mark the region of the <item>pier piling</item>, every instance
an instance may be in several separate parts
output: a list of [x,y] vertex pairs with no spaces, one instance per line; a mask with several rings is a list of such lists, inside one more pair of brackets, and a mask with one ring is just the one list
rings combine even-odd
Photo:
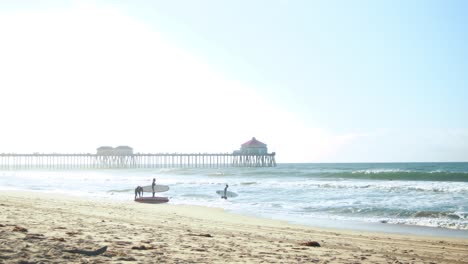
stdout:
[[169,153],[143,154],[143,153],[115,155],[83,154],[41,154],[37,153],[31,154],[18,154],[4,153],[0,154],[0,169],[5,170],[46,169],[56,170],[83,169],[123,169],[146,168],[212,168],[235,167],[276,167],[275,154],[276,153],[255,154],[225,153]]

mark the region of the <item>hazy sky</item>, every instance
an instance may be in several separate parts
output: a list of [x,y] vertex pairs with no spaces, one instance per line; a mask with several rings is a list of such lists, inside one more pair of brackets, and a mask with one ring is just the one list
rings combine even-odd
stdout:
[[138,152],[230,152],[254,136],[276,152],[278,162],[468,161],[468,1],[346,1],[254,0],[220,1],[216,0],[126,1],[0,1],[0,152],[93,152],[101,145],[130,145]]

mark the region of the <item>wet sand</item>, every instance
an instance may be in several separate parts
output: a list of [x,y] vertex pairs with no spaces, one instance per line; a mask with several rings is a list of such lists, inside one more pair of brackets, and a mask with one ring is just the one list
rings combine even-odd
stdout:
[[99,201],[91,199],[27,192],[1,191],[0,196],[0,263],[169,263],[468,263],[468,239],[462,239],[323,229],[291,224],[284,222],[243,216],[227,213],[222,210],[195,206],[179,206],[168,204],[142,204],[131,201],[125,202]]

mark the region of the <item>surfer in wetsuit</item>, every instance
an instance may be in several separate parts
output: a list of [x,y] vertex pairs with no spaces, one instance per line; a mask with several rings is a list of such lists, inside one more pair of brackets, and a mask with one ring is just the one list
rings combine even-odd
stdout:
[[223,196],[220,198],[227,199],[227,188],[229,187],[227,183],[226,186],[224,189],[224,196]]
[[153,178],[152,187],[152,192],[154,198],[155,196],[155,188],[156,182],[155,178]]
[[143,194],[143,188],[141,186],[137,186],[135,190],[135,199],[137,198],[137,194],[140,198]]

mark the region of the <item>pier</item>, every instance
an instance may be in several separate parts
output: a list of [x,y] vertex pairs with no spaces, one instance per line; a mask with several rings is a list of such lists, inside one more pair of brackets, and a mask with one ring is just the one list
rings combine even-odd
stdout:
[[276,167],[275,152],[268,153],[267,145],[257,140],[254,136],[252,139],[242,144],[240,149],[229,153],[134,153],[133,148],[126,146],[110,147],[112,146],[102,146],[98,148],[96,154],[87,153],[85,154],[63,154],[55,153],[49,154],[39,153],[27,154],[5,153],[0,154],[0,170],[43,169],[115,169],[156,168],[212,168],[235,167]]
[[55,153],[51,154],[41,154],[37,153],[31,154],[0,154],[0,170],[9,170],[40,169],[60,170],[61,169],[67,170],[72,169],[122,169],[145,168],[214,168],[237,167],[276,167],[275,152],[268,154],[222,153],[192,153],[188,154],[176,153],[167,153],[145,154],[141,153],[131,154],[59,154]]

